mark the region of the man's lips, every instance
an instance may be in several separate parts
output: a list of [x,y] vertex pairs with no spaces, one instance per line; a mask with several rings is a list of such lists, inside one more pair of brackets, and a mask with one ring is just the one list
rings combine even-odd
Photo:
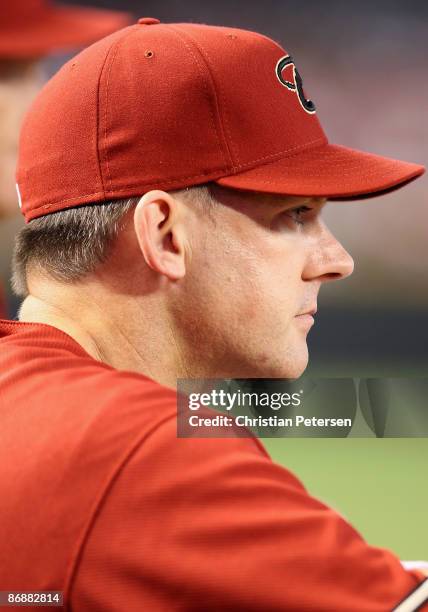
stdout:
[[315,306],[305,311],[296,315],[295,318],[302,326],[309,329],[314,323],[314,315],[315,315],[317,311],[317,307]]
[[317,310],[317,306],[316,305],[311,308],[303,312],[296,315],[296,316],[300,316],[309,315],[313,316],[316,314]]

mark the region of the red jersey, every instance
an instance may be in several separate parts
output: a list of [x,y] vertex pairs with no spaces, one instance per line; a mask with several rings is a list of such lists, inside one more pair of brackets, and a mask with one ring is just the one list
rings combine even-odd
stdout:
[[416,571],[404,571],[398,558],[386,550],[370,546],[345,519],[309,494],[295,476],[271,460],[261,443],[253,438],[176,438],[176,393],[139,374],[115,369],[94,359],[68,335],[50,325],[0,321],[0,591],[63,591],[66,609],[80,612],[195,611],[233,610],[258,611],[386,612],[408,596],[425,578]]

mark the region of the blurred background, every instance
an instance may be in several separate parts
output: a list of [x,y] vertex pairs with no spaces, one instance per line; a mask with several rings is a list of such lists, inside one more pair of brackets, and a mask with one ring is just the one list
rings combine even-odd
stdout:
[[[210,3],[170,0],[144,1],[120,0],[79,0],[68,4],[130,11],[135,18],[149,16],[165,22],[193,21],[215,25],[227,25],[258,31],[276,40],[295,58],[307,95],[316,102],[318,115],[330,141],[376,153],[428,165],[428,89],[427,68],[428,46],[428,2],[413,0],[405,3],[399,0],[344,2],[337,0],[273,0],[237,2],[222,0]],[[428,376],[428,178],[425,176],[396,193],[366,201],[329,203],[323,215],[328,225],[354,257],[356,266],[353,276],[341,283],[332,283],[321,291],[316,324],[309,334],[310,364],[308,373],[315,376],[389,377]],[[296,439],[264,441],[273,458],[300,475],[309,490],[337,508],[374,544],[392,548],[403,558],[428,557],[428,536],[426,530],[427,487],[423,487],[428,457],[428,439],[360,440]],[[9,316],[14,318],[18,304],[8,286],[13,235],[23,222],[18,215],[0,223],[0,276],[5,283]],[[43,69],[46,79],[71,56],[55,54],[44,60]]]

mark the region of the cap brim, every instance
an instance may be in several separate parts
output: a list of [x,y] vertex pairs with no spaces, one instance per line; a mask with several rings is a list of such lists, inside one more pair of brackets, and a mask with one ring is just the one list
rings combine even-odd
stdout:
[[89,44],[129,24],[132,16],[124,12],[91,8],[55,5],[44,17],[37,20],[24,20],[0,35],[0,57],[17,58],[29,58],[43,56],[55,51],[64,51]]
[[218,184],[232,188],[278,194],[312,197],[325,197],[329,199],[348,199],[373,197],[398,188],[423,174],[426,170],[423,166],[356,150],[338,145],[325,144],[261,165],[252,169],[214,180]]

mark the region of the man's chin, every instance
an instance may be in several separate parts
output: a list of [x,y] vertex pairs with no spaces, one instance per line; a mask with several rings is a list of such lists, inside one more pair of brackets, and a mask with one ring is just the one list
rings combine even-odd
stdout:
[[269,376],[265,376],[265,378],[278,378],[290,380],[295,380],[301,377],[306,369],[307,365],[307,361],[301,365],[295,364],[292,366],[283,368],[278,372]]
[[245,368],[246,374],[242,371],[231,378],[269,378],[288,379],[290,380],[297,379],[303,374],[307,367],[308,363],[308,350],[305,342],[305,347],[297,353],[284,355],[282,359],[280,351],[269,358],[264,357],[251,367]]
[[289,353],[284,356],[284,360],[278,364],[277,371],[276,373],[265,377],[291,379],[297,379],[302,376],[308,365],[308,361],[309,357],[306,342],[304,342],[300,350],[293,353]]

